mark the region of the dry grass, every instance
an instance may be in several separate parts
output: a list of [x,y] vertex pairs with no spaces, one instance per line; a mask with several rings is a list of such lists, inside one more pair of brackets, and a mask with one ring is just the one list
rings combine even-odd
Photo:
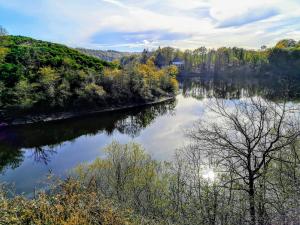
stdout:
[[124,225],[135,224],[132,220],[131,211],[119,208],[110,201],[104,198],[99,194],[93,191],[93,188],[89,187],[83,187],[76,180],[70,179],[69,180],[62,182],[49,192],[52,193],[39,193],[36,198],[30,200],[21,196],[17,196],[13,198],[8,198],[6,193],[2,190],[0,196],[0,224],[11,224],[22,225],[26,224],[47,225],[57,224],[66,225],[98,224],[105,225]]

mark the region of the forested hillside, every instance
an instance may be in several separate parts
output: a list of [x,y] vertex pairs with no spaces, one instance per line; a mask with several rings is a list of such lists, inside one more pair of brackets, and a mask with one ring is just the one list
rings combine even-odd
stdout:
[[111,62],[116,60],[120,60],[122,57],[134,55],[138,54],[139,53],[122,52],[111,50],[103,51],[105,50],[84,49],[86,48],[77,48],[77,50],[87,55],[96,57],[103,60]]
[[6,110],[10,109],[33,110],[36,112],[40,110],[47,111],[51,109],[63,108],[86,107],[102,107],[135,103],[151,101],[160,97],[173,95],[177,91],[176,71],[166,68],[162,70],[156,68],[151,60],[148,60],[146,64],[138,64],[132,67],[124,69],[120,68],[117,64],[110,63],[84,54],[63,45],[36,40],[27,37],[2,35],[0,45],[0,107]]

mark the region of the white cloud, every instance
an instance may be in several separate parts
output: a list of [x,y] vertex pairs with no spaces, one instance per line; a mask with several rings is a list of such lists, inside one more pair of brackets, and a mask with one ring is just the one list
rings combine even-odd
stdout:
[[238,18],[242,16],[250,11],[255,10],[262,8],[272,7],[276,4],[273,4],[278,0],[246,0],[242,1],[238,0],[212,0],[210,5],[211,7],[210,11],[212,16],[219,21],[221,21],[233,18]]
[[[265,44],[270,45],[279,39],[289,36],[299,39],[300,25],[300,2],[296,0],[192,0],[166,0],[162,1],[156,0],[81,0],[31,0],[27,2],[19,0],[0,0],[0,5],[37,18],[43,22],[49,31],[43,37],[51,40],[63,42],[70,45],[94,47],[116,48],[120,46],[131,48],[155,47],[159,45],[170,45],[181,48],[193,48],[203,45],[210,47],[231,46],[235,45],[252,48]],[[105,43],[95,43],[91,42],[93,36],[109,31],[122,32],[131,32],[160,31],[183,34],[181,39],[167,40],[151,40],[145,37],[140,40],[131,43],[121,42],[110,46]]]

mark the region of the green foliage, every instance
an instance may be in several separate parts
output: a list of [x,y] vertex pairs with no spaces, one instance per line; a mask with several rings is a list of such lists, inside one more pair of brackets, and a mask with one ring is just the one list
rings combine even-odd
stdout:
[[[153,52],[151,52],[144,50],[140,57],[140,62],[145,64],[151,57],[157,67],[162,68],[171,65],[174,59],[181,59],[184,63],[184,67],[179,69],[183,72],[190,73],[215,73],[227,71],[248,70],[262,72],[276,72],[279,68],[280,72],[286,71],[286,67],[285,65],[286,61],[292,62],[295,65],[299,66],[299,58],[300,42],[290,39],[285,39],[278,42],[274,48],[268,48],[264,46],[259,50],[253,50],[235,47],[231,48],[225,47],[221,47],[217,49],[207,49],[203,46],[193,50],[187,50],[183,52],[179,50],[170,47],[160,48]],[[125,58],[121,59],[122,64],[129,64],[134,63],[139,60],[136,57],[132,58]],[[287,71],[295,73],[299,71],[298,67]],[[280,67],[281,62],[283,62],[283,66]]]
[[[291,79],[295,79],[299,81],[300,69],[300,45],[295,43],[290,40],[285,40],[278,42],[278,43],[275,48],[269,49],[268,51],[268,55],[270,63],[274,71],[277,71],[277,73],[285,75]],[[295,44],[293,44],[289,43],[291,42]]]
[[164,85],[157,83],[149,85],[148,81],[139,72],[134,66],[121,70],[117,64],[104,61],[81,53],[75,50],[62,45],[32,39],[27,37],[17,36],[2,36],[0,44],[0,79],[1,83],[0,88],[0,107],[8,111],[12,109],[32,111],[37,112],[41,110],[61,108],[66,109],[71,109],[75,107],[105,107],[115,105],[124,105],[136,102],[143,102],[156,99],[163,96],[167,96],[175,94],[177,88],[171,88],[174,86],[175,72],[171,74],[167,73],[164,75],[171,78],[165,79],[170,84],[166,89]]
[[98,188],[105,196],[110,197],[124,206],[130,208],[139,213],[148,217],[158,218],[169,213],[166,209],[168,205],[168,181],[170,178],[166,172],[166,164],[155,161],[147,154],[141,146],[135,143],[131,143],[123,145],[117,142],[114,142],[104,149],[107,158],[103,159],[98,158],[91,164],[84,164],[77,167],[75,171],[79,180],[86,184],[90,183],[92,181],[96,183]]

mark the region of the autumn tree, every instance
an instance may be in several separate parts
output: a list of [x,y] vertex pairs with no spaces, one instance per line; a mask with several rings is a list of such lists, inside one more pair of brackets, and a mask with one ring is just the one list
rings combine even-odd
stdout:
[[277,43],[275,47],[278,48],[287,48],[294,47],[298,44],[297,43],[295,40],[291,39],[284,39],[282,40],[281,40]]

